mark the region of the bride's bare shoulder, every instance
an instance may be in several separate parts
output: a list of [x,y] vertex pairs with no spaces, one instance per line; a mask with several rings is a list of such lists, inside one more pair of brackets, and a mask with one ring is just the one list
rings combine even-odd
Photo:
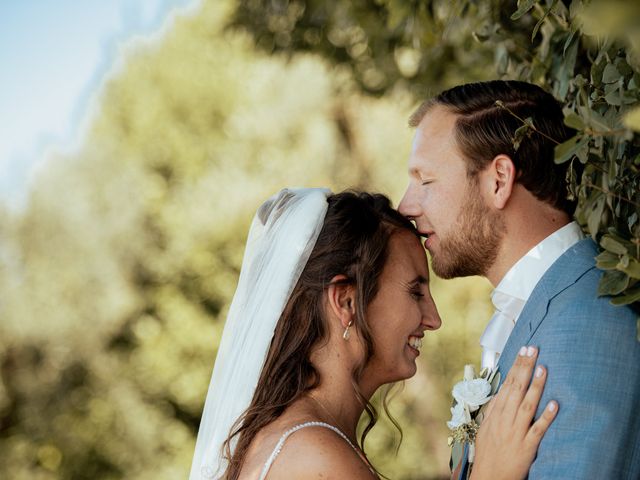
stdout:
[[346,441],[335,432],[327,428],[318,426],[310,426],[299,430],[289,436],[269,472],[266,480],[294,479],[341,479],[348,478],[358,480],[370,480],[376,478],[361,458]]

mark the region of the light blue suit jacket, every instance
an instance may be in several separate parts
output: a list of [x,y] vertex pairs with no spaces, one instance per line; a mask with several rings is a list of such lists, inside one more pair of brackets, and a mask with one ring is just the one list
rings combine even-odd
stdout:
[[596,246],[591,239],[585,239],[573,246],[552,265],[536,286],[522,312],[499,360],[498,367],[504,380],[521,346],[530,344],[539,348],[538,364],[548,367],[548,376],[544,392],[536,416],[540,416],[549,400],[556,399],[560,406],[558,415],[541,442],[536,459],[529,472],[529,479],[640,479],[640,344],[636,338],[636,322],[638,315],[629,307],[612,306],[608,297],[597,298],[597,288],[602,272],[595,267]]

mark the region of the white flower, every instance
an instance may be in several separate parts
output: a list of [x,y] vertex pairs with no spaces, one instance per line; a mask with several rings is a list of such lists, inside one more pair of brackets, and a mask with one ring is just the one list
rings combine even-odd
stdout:
[[457,383],[453,389],[453,395],[458,404],[462,404],[468,407],[470,412],[474,412],[482,405],[488,402],[491,398],[491,385],[487,380],[480,378],[470,380],[464,380]]
[[473,365],[465,365],[464,370],[464,374],[463,379],[466,380],[472,380],[476,378],[476,373],[475,369]]
[[453,407],[451,408],[451,412],[452,416],[451,420],[447,422],[447,427],[453,430],[461,425],[471,421],[471,418],[469,413],[462,403],[458,403]]

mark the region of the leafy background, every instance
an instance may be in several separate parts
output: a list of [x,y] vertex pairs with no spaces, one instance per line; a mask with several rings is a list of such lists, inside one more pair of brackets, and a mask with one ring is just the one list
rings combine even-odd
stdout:
[[[246,232],[254,210],[264,198],[286,185],[328,186],[335,190],[351,187],[382,191],[398,202],[406,182],[405,166],[412,134],[405,120],[421,99],[455,84],[498,77],[527,79],[546,87],[566,104],[566,122],[579,131],[575,139],[557,148],[557,160],[585,164],[585,175],[569,178],[572,193],[579,198],[578,221],[604,247],[597,263],[605,270],[600,290],[621,304],[640,300],[639,148],[640,112],[640,7],[636,2],[412,0],[206,0],[194,11],[178,15],[159,41],[134,40],[126,49],[120,66],[97,93],[99,107],[77,152],[53,157],[39,174],[23,212],[0,208],[0,470],[6,479],[171,479],[187,477],[199,419],[226,312],[237,279]],[[396,456],[397,436],[386,421],[376,428],[366,446],[377,466],[394,479],[446,479],[448,456],[446,422],[449,415],[449,391],[464,365],[480,358],[477,340],[491,312],[488,283],[478,277],[445,282],[434,279],[432,289],[445,324],[427,339],[417,376],[406,383],[391,406],[404,428],[404,440]],[[523,122],[522,136],[535,126]]]

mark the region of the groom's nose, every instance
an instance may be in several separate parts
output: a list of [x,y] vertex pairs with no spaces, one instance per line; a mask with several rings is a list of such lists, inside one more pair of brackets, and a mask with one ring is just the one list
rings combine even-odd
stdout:
[[398,206],[398,211],[404,216],[410,219],[413,219],[419,216],[419,205],[415,198],[414,192],[411,183],[407,188],[403,197]]

